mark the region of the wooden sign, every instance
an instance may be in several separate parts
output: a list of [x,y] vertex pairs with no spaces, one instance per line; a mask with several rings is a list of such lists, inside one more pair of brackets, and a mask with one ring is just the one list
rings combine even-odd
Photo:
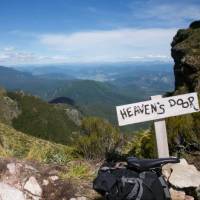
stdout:
[[187,94],[163,98],[162,99],[162,95],[152,96],[150,101],[146,101],[137,103],[129,104],[116,107],[118,120],[120,126],[148,121],[155,120],[154,123],[156,139],[158,157],[160,158],[169,157],[169,150],[168,143],[166,126],[164,118],[186,114],[197,112],[199,111],[198,97],[197,93],[191,93]]
[[163,98],[153,98],[152,100],[136,103],[119,106],[116,107],[117,112],[118,122],[120,126],[148,121],[162,119],[169,117],[187,114],[197,112],[199,111],[199,106],[197,93],[189,93],[187,94],[181,95]]

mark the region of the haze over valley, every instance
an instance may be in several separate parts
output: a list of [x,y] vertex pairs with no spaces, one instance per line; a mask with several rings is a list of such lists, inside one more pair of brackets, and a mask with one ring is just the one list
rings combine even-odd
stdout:
[[15,91],[23,90],[24,92],[39,96],[47,102],[60,97],[66,97],[72,100],[77,107],[86,115],[91,116],[97,116],[105,118],[115,124],[117,123],[116,116],[115,106],[144,100],[148,100],[151,95],[164,94],[173,90],[174,83],[172,63],[154,62],[133,63],[128,62],[124,63],[85,64],[81,65],[74,64],[70,65],[69,64],[37,66],[18,66],[10,68],[0,67],[0,84],[8,90]]

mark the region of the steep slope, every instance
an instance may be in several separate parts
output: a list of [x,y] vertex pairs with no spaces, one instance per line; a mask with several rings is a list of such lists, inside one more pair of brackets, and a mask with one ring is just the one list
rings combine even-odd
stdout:
[[70,141],[73,132],[78,130],[78,127],[68,114],[68,106],[53,105],[46,102],[35,96],[27,95],[22,92],[6,92],[0,96],[0,110],[1,112],[0,117],[0,121],[11,125],[18,130],[37,137],[51,141],[65,144]]
[[72,159],[72,153],[73,149],[69,147],[59,144],[53,143],[33,137],[18,131],[11,127],[2,123],[0,123],[0,157],[8,157],[23,158],[36,160],[42,162],[50,162],[65,163]]

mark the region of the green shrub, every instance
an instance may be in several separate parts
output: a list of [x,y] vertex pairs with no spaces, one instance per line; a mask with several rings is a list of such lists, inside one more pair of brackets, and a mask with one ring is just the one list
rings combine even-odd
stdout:
[[134,135],[132,139],[128,141],[126,145],[124,146],[123,150],[123,154],[127,155],[128,156],[133,156],[139,158],[155,158],[156,156],[156,147],[154,135],[149,131],[141,131]]
[[10,157],[10,155],[0,144],[0,157]]
[[175,146],[181,142],[183,139],[185,143],[186,143],[194,141],[197,141],[197,133],[195,129],[194,122],[195,122],[192,116],[193,115],[184,115],[186,116],[182,116],[172,117],[168,119],[167,118],[167,123],[168,141],[170,146],[170,150],[173,151],[175,151]]
[[76,142],[76,146],[78,153],[87,159],[104,159],[106,154],[112,152],[113,152],[119,147],[120,143],[120,135],[118,129],[114,128],[110,123],[102,119],[93,117],[88,117],[83,120],[81,129],[82,133],[82,135],[78,138]]

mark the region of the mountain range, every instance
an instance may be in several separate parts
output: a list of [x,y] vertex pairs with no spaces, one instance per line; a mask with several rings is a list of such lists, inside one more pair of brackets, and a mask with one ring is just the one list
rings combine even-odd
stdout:
[[[172,70],[169,63],[151,63],[128,63],[96,65],[94,66],[90,64],[81,66],[77,65],[70,66],[68,65],[53,66],[55,65],[45,66],[35,66],[10,68],[1,66],[0,69],[0,85],[11,91],[18,91],[22,90],[26,93],[41,97],[45,101],[50,102],[61,97],[71,99],[79,110],[86,116],[98,116],[106,119],[117,125],[115,106],[141,101],[149,99],[151,95],[163,94],[168,91],[172,91],[174,83]],[[134,125],[131,129],[136,129],[139,127],[147,127],[146,123],[139,125]]]

